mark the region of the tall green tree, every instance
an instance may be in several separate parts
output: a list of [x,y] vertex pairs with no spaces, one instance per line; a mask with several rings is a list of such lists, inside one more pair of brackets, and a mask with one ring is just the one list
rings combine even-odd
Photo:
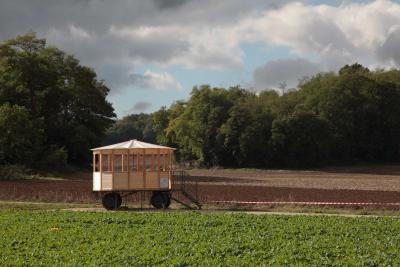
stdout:
[[153,129],[155,133],[157,142],[164,145],[168,145],[169,144],[169,140],[167,136],[166,135],[166,130],[168,126],[169,122],[169,111],[164,107],[162,107],[162,108],[152,114],[152,123]]
[[296,111],[290,115],[278,118],[274,121],[272,127],[271,144],[273,156],[272,159],[273,163],[278,166],[293,167],[302,167],[317,166],[323,164],[328,160],[331,146],[331,131],[329,123],[325,120],[320,118],[311,112],[301,111]]
[[246,93],[246,91],[237,87],[233,87],[228,90],[221,88],[212,88],[207,85],[199,87],[195,87],[192,91],[190,99],[185,106],[182,114],[170,121],[168,129],[168,134],[174,136],[174,142],[189,150],[192,155],[196,157],[201,164],[208,165],[219,165],[219,155],[224,153],[223,148],[223,139],[220,134],[219,129],[222,124],[228,119],[229,110],[238,99]]
[[41,151],[41,147],[43,144],[43,133],[40,128],[36,125],[35,121],[32,121],[29,112],[24,106],[14,105],[7,103],[0,106],[0,163],[5,164],[33,164],[32,160],[36,158]]
[[225,123],[221,126],[220,131],[223,134],[225,151],[228,152],[221,161],[224,165],[258,167],[265,167],[268,161],[269,153],[269,145],[273,116],[269,108],[261,100],[261,98],[253,94],[248,94],[247,96],[236,102],[234,106],[230,110],[229,117]]
[[37,38],[35,33],[30,33],[0,43],[0,105],[7,103],[23,107],[28,111],[30,119],[36,122],[36,126],[43,130],[44,140],[42,146],[43,153],[52,150],[56,147],[65,148],[68,154],[68,160],[72,163],[83,163],[88,162],[90,156],[89,149],[94,146],[99,145],[104,136],[105,131],[112,123],[115,116],[112,105],[106,99],[109,90],[102,81],[98,80],[93,70],[79,64],[79,60],[54,47],[46,46],[46,40]]
[[156,142],[156,136],[152,126],[152,116],[148,114],[141,113],[139,114],[134,114],[126,116],[119,120],[111,127],[107,130],[106,137],[103,143],[105,145],[126,141],[127,140],[136,139],[152,143]]
[[377,161],[391,158],[393,161],[398,154],[399,142],[395,140],[399,133],[400,120],[399,105],[400,101],[399,94],[399,84],[395,82],[396,74],[390,79],[383,79],[385,72],[372,72],[358,64],[344,66],[337,75],[332,73],[319,75],[305,84],[299,92],[302,96],[302,107],[315,113],[329,121],[333,128],[332,130],[334,137],[333,158],[340,160],[358,160]]

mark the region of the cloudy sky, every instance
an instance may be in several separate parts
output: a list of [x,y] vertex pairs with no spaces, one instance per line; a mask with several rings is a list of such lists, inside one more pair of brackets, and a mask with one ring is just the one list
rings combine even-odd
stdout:
[[311,0],[299,1],[271,0],[116,0],[0,0],[0,39],[4,40],[34,30],[40,37],[47,38],[48,43],[75,55],[85,65],[92,67],[111,89],[109,99],[113,104],[119,117],[132,113],[151,112],[164,105],[169,106],[174,100],[187,99],[193,86],[203,84],[226,87],[238,85],[255,90],[278,87],[284,83],[289,87],[295,86],[301,78],[323,71],[338,70],[342,65],[357,62],[372,68],[383,68],[400,67],[400,1],[390,0],[362,1]]

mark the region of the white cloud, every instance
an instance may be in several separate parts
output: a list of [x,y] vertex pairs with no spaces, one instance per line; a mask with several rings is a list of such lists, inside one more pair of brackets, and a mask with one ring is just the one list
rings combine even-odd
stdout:
[[400,66],[400,25],[396,25],[392,27],[391,27],[388,32],[388,36],[386,39],[378,49],[377,52],[378,57],[384,61],[389,62],[390,65],[395,66]]
[[[122,74],[127,77],[133,66],[145,63],[158,64],[164,68],[176,63],[188,68],[220,69],[241,67],[244,53],[240,50],[240,40],[235,29],[236,25],[245,17],[264,9],[278,7],[289,0],[254,0],[250,1],[234,0],[204,0],[200,1],[188,0],[164,0],[142,1],[120,0],[111,1],[93,0],[56,1],[50,0],[18,0],[16,1],[2,1],[0,12],[0,39],[12,38],[17,34],[22,34],[30,30],[38,32],[40,37],[46,37],[51,45],[55,45],[70,53],[75,54],[83,63],[96,69],[111,70],[110,66],[126,66]],[[119,80],[115,81],[112,74],[108,73],[104,77],[107,83],[112,85],[121,84]]]
[[[312,5],[307,1],[223,0],[219,1],[207,0],[198,1],[182,0],[160,1],[140,1],[118,0],[114,1],[80,0],[69,2],[46,0],[19,0],[2,3],[0,14],[0,39],[9,38],[30,30],[38,31],[40,35],[48,38],[50,44],[54,44],[75,55],[86,65],[93,66],[106,83],[112,85],[112,92],[125,88],[132,83],[132,77],[136,78],[135,83],[154,88],[179,88],[179,83],[166,72],[156,73],[149,71],[143,75],[131,73],[139,64],[153,64],[165,68],[177,64],[187,68],[217,69],[240,68],[245,60],[245,52],[241,48],[243,44],[261,42],[268,46],[285,46],[298,58],[311,59],[323,70],[336,70],[343,65],[352,63],[356,61],[367,66],[400,66],[400,56],[397,48],[400,44],[400,3],[387,0],[381,0],[358,3],[347,2],[340,5]],[[302,75],[302,70],[296,61],[285,61],[283,72],[296,66],[300,69],[293,76]],[[276,61],[257,68],[264,68],[277,66]]]
[[[216,69],[233,68],[241,66],[244,54],[239,47],[240,44],[235,31],[229,27],[215,28],[202,27],[194,29],[193,25],[171,25],[143,26],[136,28],[127,27],[123,28],[110,27],[110,35],[114,38],[120,39],[128,41],[131,46],[126,47],[130,50],[130,56],[136,63],[140,63],[152,61],[161,65],[166,66],[174,64],[179,64],[189,68],[203,68]],[[139,43],[144,43],[143,50],[135,49]]]
[[179,90],[183,89],[179,82],[176,81],[171,75],[166,72],[158,73],[148,70],[146,70],[143,75],[137,74],[131,74],[130,76],[133,83],[135,85],[142,88],[147,88],[159,90],[164,90],[171,89]]
[[[301,3],[290,3],[278,9],[266,11],[259,18],[249,18],[242,23],[242,30],[249,41],[261,41],[266,43],[290,48],[292,52],[302,57],[311,57],[319,59],[326,69],[336,69],[344,64],[358,61],[367,65],[383,59],[377,52],[391,35],[391,29],[400,23],[400,4],[386,0],[379,0],[374,2],[364,3],[348,3],[337,6],[319,5],[308,5]],[[390,57],[384,60],[390,61]]]
[[[338,6],[318,5],[309,5],[299,2],[288,4],[278,9],[266,11],[257,18],[248,18],[241,23],[240,30],[249,42],[259,41],[269,45],[284,46],[289,48],[293,54],[304,59],[291,60],[287,59],[268,62],[264,65],[256,68],[253,75],[253,83],[256,88],[277,87],[279,83],[286,82],[291,86],[295,86],[297,80],[303,76],[310,76],[320,71],[336,71],[344,65],[358,62],[369,67],[387,67],[400,66],[400,4],[387,0],[378,0],[373,2],[363,3],[346,3]],[[311,58],[317,63],[313,63],[305,58]]]

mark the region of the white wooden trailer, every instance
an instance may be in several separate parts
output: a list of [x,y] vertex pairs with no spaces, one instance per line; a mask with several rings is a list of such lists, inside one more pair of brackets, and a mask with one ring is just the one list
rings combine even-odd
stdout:
[[136,140],[132,140],[124,142],[92,149],[93,153],[93,191],[101,193],[104,207],[108,209],[116,209],[121,205],[122,201],[121,193],[126,192],[152,191],[151,204],[157,208],[164,208],[169,206],[172,186],[172,173],[173,169],[172,158],[175,148],[157,145],[143,142]]

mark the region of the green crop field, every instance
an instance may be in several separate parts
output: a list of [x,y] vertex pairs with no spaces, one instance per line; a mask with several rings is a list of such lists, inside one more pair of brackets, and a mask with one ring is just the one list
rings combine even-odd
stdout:
[[324,265],[359,266],[400,266],[400,219],[393,217],[354,217],[249,215],[245,214],[203,214],[192,212],[139,213],[127,212],[103,213],[5,209],[0,209],[0,266],[40,265],[47,266],[61,265],[76,266],[120,266],[124,265],[143,266],[153,265],[186,266],[196,265],[209,266],[246,266],[275,265],[320,266]]

